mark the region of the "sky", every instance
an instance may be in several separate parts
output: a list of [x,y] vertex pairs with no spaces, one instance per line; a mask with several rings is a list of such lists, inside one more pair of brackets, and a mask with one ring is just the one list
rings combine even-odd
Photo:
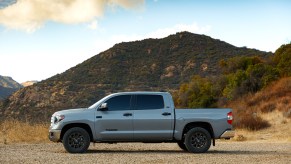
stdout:
[[193,33],[202,34],[227,42],[235,46],[253,48],[264,51],[273,52],[282,45],[291,42],[291,0],[286,0],[0,0],[0,76],[10,76],[18,82],[24,82],[30,80],[44,80],[56,74],[61,73],[99,53],[108,49],[117,43],[152,38],[162,38],[180,31],[188,31]]

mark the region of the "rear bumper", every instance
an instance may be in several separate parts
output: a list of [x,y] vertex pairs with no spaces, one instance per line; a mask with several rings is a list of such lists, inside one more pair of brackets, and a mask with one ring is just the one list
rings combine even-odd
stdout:
[[235,131],[233,130],[227,130],[219,137],[222,138],[231,138],[235,136]]
[[49,136],[48,136],[50,141],[57,142],[61,141],[60,140],[61,130],[55,130],[51,129],[50,131],[49,129]]

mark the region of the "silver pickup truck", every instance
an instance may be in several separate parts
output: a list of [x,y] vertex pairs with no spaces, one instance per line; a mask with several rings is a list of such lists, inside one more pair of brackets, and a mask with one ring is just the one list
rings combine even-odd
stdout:
[[214,147],[215,145],[215,139],[223,138],[228,139],[234,136],[234,132],[231,125],[233,119],[231,109],[175,109],[172,97],[168,92],[122,92],[108,95],[97,102],[88,108],[75,109],[59,111],[53,114],[51,120],[51,125],[49,131],[49,139],[54,142],[62,142],[66,150],[71,153],[82,153],[87,150],[91,142],[103,142],[107,143],[128,142],[141,142],[148,143],[171,142],[176,142],[181,149],[194,153],[202,153],[207,151],[211,145],[211,140]]

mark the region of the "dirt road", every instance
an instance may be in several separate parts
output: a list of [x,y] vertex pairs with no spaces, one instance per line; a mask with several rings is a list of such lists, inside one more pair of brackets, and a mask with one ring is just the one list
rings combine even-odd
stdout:
[[206,154],[193,154],[182,151],[173,143],[153,144],[131,143],[105,144],[91,144],[87,153],[83,154],[70,154],[65,151],[61,144],[56,144],[52,143],[48,144],[24,144],[0,145],[0,163],[81,163],[157,163],[233,163],[271,163],[284,164],[282,163],[291,164],[291,143],[267,143],[237,142],[218,142],[216,147],[211,147]]

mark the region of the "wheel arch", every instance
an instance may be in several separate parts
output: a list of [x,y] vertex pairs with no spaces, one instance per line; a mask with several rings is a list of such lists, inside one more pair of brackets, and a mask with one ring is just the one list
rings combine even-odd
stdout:
[[93,134],[91,129],[89,125],[84,123],[70,123],[72,124],[68,124],[63,127],[61,132],[60,139],[63,140],[63,137],[66,132],[70,129],[76,127],[82,128],[87,131],[90,137],[90,141],[92,142],[93,140]]
[[209,132],[212,139],[214,138],[214,132],[211,124],[207,122],[191,122],[187,124],[186,124],[183,130],[182,135],[182,140],[184,139],[184,135],[191,129],[196,127],[200,127],[205,129]]

